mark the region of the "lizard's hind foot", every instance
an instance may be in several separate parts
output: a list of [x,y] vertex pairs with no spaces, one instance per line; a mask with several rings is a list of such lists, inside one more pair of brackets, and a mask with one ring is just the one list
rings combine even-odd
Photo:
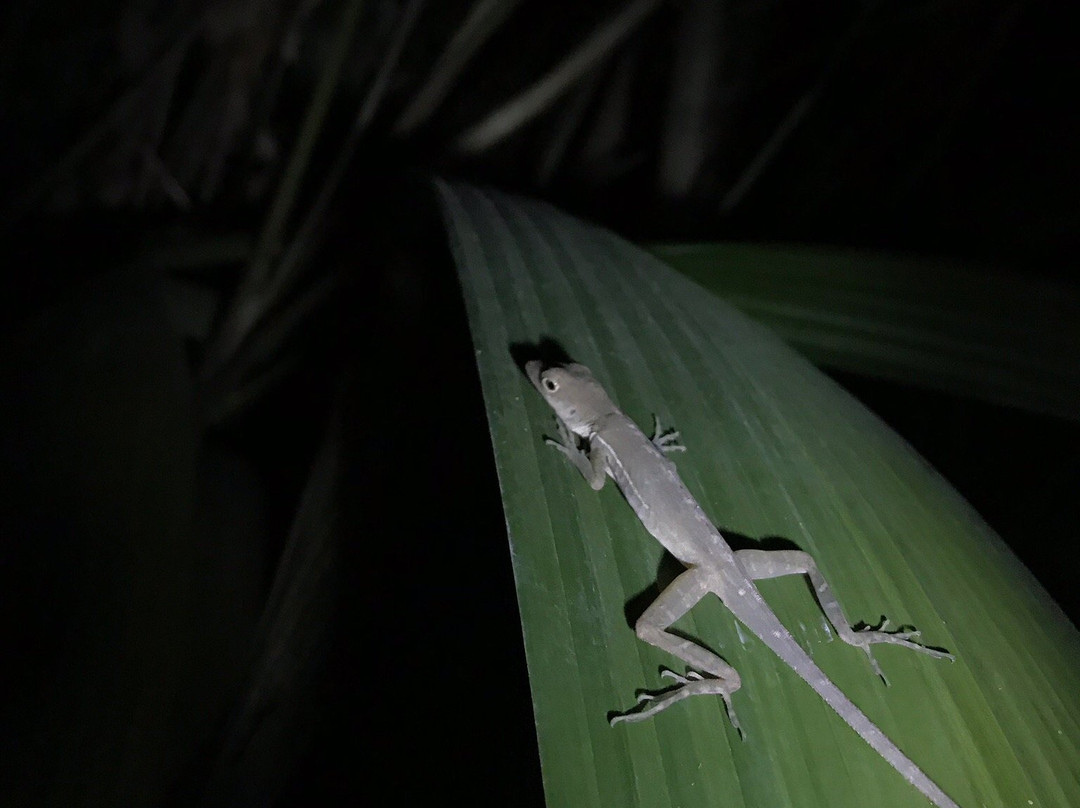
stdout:
[[928,647],[915,642],[914,639],[922,633],[916,630],[901,630],[890,632],[886,630],[889,623],[888,619],[883,617],[879,627],[866,627],[849,632],[849,636],[842,639],[856,647],[860,647],[866,654],[874,671],[887,686],[889,682],[877,661],[872,654],[872,646],[876,644],[895,644],[925,654],[934,658],[954,660],[954,656],[948,652]]
[[852,644],[860,646],[869,651],[869,646],[873,644],[885,643],[898,645],[937,658],[955,660],[954,656],[948,652],[928,647],[916,642],[915,638],[920,636],[921,632],[917,630],[898,630],[892,633],[886,630],[889,624],[889,620],[883,617],[881,625],[875,628],[869,627],[859,629],[854,632],[856,639]]
[[732,705],[730,694],[730,685],[721,679],[705,678],[699,673],[691,670],[684,676],[665,668],[660,674],[677,682],[675,687],[660,691],[638,693],[638,707],[631,711],[613,716],[610,720],[611,727],[620,722],[638,722],[649,718],[666,709],[677,702],[694,695],[719,695],[724,701],[728,717],[736,731],[743,737],[743,732]]

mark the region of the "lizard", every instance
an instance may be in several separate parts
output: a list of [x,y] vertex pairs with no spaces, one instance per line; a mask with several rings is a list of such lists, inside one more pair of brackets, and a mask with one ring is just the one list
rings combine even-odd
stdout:
[[667,453],[684,450],[677,432],[662,432],[654,415],[654,435],[650,438],[618,407],[587,367],[576,363],[550,364],[535,359],[525,364],[526,375],[554,411],[560,439],[544,439],[568,458],[594,490],[600,491],[610,475],[648,532],[685,568],[644,611],[634,625],[638,638],[681,659],[691,667],[685,676],[663,668],[662,674],[676,681],[674,689],[638,695],[638,708],[611,718],[611,724],[644,720],[692,695],[719,695],[735,730],[744,737],[730,698],[742,685],[738,672],[718,655],[668,629],[709,593],[718,596],[724,606],[837,712],[842,719],[911,784],[939,808],[960,807],[890,740],[822,671],[769,607],[753,581],[797,574],[808,576],[820,607],[842,641],[866,652],[876,673],[888,684],[871,652],[872,644],[892,643],[938,658],[954,659],[953,655],[915,643],[918,631],[886,632],[887,621],[877,628],[852,629],[834,593],[810,554],[797,550],[732,549],[684,484]]

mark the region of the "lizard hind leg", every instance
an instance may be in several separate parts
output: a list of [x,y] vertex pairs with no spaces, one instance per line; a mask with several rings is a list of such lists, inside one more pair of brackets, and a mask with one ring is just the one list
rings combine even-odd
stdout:
[[629,712],[613,715],[610,720],[611,727],[620,722],[639,722],[651,717],[679,701],[693,695],[719,695],[723,700],[728,717],[734,729],[744,738],[743,730],[735,712],[731,699],[732,686],[729,680],[705,677],[690,669],[685,676],[664,668],[660,675],[676,680],[677,684],[674,688],[653,692],[642,692],[638,696],[639,707]]
[[736,551],[736,556],[750,579],[757,580],[799,574],[805,575],[811,583],[816,598],[827,618],[842,641],[865,651],[875,672],[887,685],[887,680],[871,652],[871,645],[882,643],[899,645],[935,658],[954,659],[949,653],[924,646],[914,640],[919,636],[919,631],[886,631],[888,621],[883,618],[882,624],[875,628],[853,629],[836,596],[817,566],[812,556],[805,552],[792,550],[776,550],[768,551],[748,549]]
[[[742,735],[742,731],[731,702],[731,694],[741,687],[741,679],[736,670],[717,655],[702,646],[668,631],[671,625],[688,612],[695,604],[712,591],[709,587],[707,574],[701,570],[692,568],[678,576],[645,611],[637,621],[635,631],[640,639],[677,657],[692,667],[685,677],[670,670],[664,670],[661,675],[676,680],[675,688],[653,693],[645,692],[638,697],[638,709],[612,717],[611,723],[643,721],[691,695],[719,695],[724,701],[728,716],[734,728]],[[703,671],[707,676],[692,669]]]

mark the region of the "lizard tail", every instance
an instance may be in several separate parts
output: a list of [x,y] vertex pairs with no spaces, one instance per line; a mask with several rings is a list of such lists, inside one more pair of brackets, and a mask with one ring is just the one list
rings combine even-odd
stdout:
[[937,808],[961,808],[910,759],[833,683],[796,641],[793,636],[777,621],[777,627],[781,627],[781,631],[764,631],[758,636],[832,707],[845,722],[912,785],[930,800]]

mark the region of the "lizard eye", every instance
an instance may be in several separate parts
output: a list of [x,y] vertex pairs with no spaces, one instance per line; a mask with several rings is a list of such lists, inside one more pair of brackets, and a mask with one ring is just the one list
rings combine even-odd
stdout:
[[558,390],[558,383],[550,378],[544,378],[542,381],[544,388],[549,392],[554,392]]

